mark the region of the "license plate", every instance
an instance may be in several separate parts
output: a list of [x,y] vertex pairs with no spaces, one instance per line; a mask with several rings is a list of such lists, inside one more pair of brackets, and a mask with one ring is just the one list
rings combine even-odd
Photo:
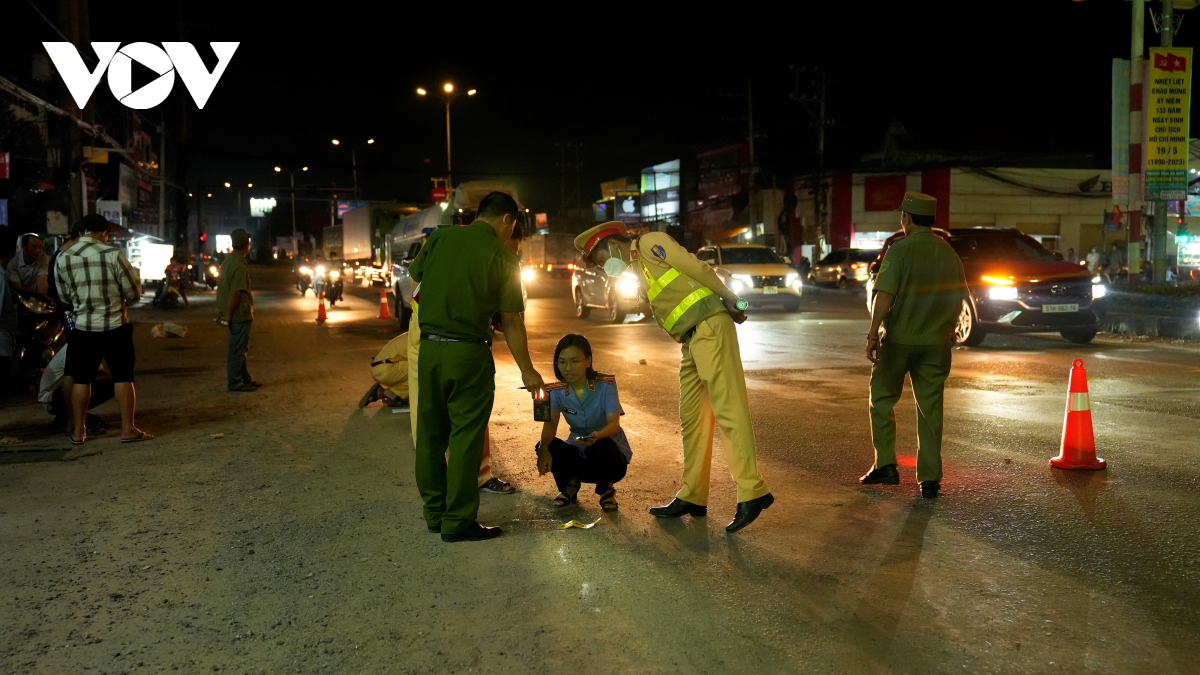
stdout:
[[1043,305],[1041,310],[1045,313],[1070,313],[1077,312],[1079,308],[1078,304],[1051,304],[1047,305]]
[[778,286],[763,286],[763,294],[778,294]]

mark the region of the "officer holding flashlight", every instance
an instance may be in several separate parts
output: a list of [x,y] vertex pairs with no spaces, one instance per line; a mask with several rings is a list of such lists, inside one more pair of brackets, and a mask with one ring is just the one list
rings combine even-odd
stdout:
[[744,321],[747,303],[726,287],[707,264],[700,261],[665,233],[651,232],[630,240],[623,222],[612,221],[594,227],[575,238],[575,245],[593,265],[602,266],[609,277],[620,277],[629,269],[636,277],[659,325],[683,346],[680,368],[680,411],[684,449],[684,486],[670,504],[649,509],[656,517],[706,516],[714,429],[719,430],[737,489],[737,513],[725,530],[732,533],[752,523],[775,500],[758,472],[754,437],[748,407],[748,398],[735,325]]

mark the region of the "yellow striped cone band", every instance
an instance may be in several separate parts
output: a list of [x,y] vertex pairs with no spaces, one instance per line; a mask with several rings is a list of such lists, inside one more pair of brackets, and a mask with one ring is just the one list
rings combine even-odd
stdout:
[[1089,395],[1086,391],[1082,393],[1073,393],[1069,395],[1069,405],[1068,412],[1090,411]]

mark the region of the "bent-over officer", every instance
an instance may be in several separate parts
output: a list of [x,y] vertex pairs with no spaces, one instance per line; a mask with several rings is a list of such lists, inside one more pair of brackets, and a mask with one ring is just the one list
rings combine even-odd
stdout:
[[523,385],[533,393],[543,389],[544,381],[531,363],[522,315],[523,307],[518,258],[502,243],[509,239],[520,213],[515,200],[508,194],[493,191],[480,202],[477,219],[468,226],[439,228],[431,235],[410,267],[411,278],[420,285],[420,353],[417,369],[420,392],[417,403],[416,481],[424,503],[423,513],[430,532],[440,532],[445,542],[491,539],[502,534],[499,527],[484,527],[476,521],[480,496],[476,481],[495,392],[495,368],[490,348],[492,314],[500,312],[506,342],[522,374]]
[[680,414],[682,426],[684,461],[683,487],[670,504],[649,509],[656,517],[706,516],[715,420],[737,488],[737,513],[725,530],[735,533],[752,522],[775,501],[757,469],[755,442],[749,414],[747,393],[735,323],[744,322],[746,303],[720,281],[709,265],[700,261],[664,232],[647,233],[634,240],[627,237],[624,223],[613,221],[592,228],[575,238],[576,248],[610,277],[620,277],[628,267],[634,270],[658,324],[683,346],[680,368]]
[[968,292],[960,258],[948,242],[932,232],[936,210],[936,198],[917,192],[907,192],[899,209],[901,225],[906,236],[892,244],[881,263],[875,286],[876,295],[865,355],[873,364],[870,385],[870,411],[875,459],[872,469],[859,480],[864,484],[899,484],[895,452],[896,428],[894,408],[902,392],[905,375],[910,376],[917,409],[918,448],[916,474],[923,498],[937,497],[942,475],[941,455],[944,384],[950,372],[954,329]]

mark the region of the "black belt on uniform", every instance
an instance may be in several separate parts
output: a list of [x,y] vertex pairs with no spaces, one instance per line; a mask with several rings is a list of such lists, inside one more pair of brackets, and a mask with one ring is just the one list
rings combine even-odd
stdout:
[[484,338],[454,338],[426,332],[420,333],[420,339],[424,341],[447,342],[457,342],[482,344],[491,347],[491,341]]
[[681,344],[689,341],[694,335],[697,327],[695,325],[683,334],[681,340]]

